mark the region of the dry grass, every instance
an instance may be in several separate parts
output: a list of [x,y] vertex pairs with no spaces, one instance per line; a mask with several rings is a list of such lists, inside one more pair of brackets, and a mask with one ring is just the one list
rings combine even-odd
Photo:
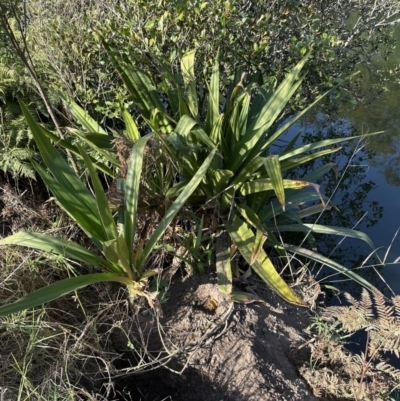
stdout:
[[[121,355],[121,349],[117,352],[113,347],[111,336],[117,327],[125,325],[130,316],[127,312],[125,297],[119,287],[108,284],[100,284],[61,298],[42,307],[3,317],[0,321],[0,388],[2,400],[85,400],[103,400],[124,399],[115,389],[112,374],[116,372],[112,362]],[[79,265],[58,256],[19,247],[9,247],[0,249],[0,305],[7,304],[37,289],[64,278],[84,272],[91,272],[91,267]],[[77,236],[79,231],[64,214],[51,201],[44,205],[41,201],[36,205],[31,193],[18,192],[5,184],[0,193],[1,216],[3,220],[3,235],[23,230],[47,232],[69,238]]]
[[[140,310],[141,314],[133,313],[125,290],[117,284],[105,283],[91,286],[35,309],[0,318],[0,389],[6,400],[99,400],[130,400],[129,393],[120,394],[116,381],[117,377],[158,367],[164,364],[147,351],[147,335],[141,331],[141,316],[148,320],[156,312],[150,311],[146,303],[137,305],[136,311]],[[0,305],[6,304],[47,285],[67,277],[92,272],[92,268],[55,255],[20,247],[1,248],[0,257]],[[17,191],[9,186],[4,186],[0,194],[1,215],[5,223],[1,237],[22,230],[43,232],[62,237],[87,242],[81,231],[73,223],[54,203],[32,200],[32,193],[26,194]],[[160,217],[157,213],[146,212],[140,217],[137,243],[142,238],[147,239],[156,224]],[[168,266],[164,249],[160,248],[148,262],[153,266]],[[174,241],[174,235],[169,234],[168,242]]]

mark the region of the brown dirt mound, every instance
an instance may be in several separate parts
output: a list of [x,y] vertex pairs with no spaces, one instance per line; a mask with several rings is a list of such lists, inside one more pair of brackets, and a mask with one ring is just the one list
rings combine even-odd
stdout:
[[[180,375],[173,373],[169,370],[163,369],[124,379],[122,384],[135,393],[143,400],[200,401],[204,400],[227,401],[270,401],[310,401],[317,400],[300,377],[291,361],[291,347],[303,341],[302,332],[309,322],[306,310],[286,303],[271,291],[263,286],[256,289],[257,293],[264,301],[245,305],[231,302],[229,298],[219,293],[213,276],[195,276],[171,285],[171,298],[163,305],[164,316],[161,320],[163,331],[163,344],[174,357],[167,367],[176,371],[180,371],[185,368]],[[162,348],[157,334],[149,326],[145,329],[142,321],[142,332],[154,332],[149,337],[148,344],[153,350]],[[213,300],[218,302],[217,309],[211,310],[217,304]]]

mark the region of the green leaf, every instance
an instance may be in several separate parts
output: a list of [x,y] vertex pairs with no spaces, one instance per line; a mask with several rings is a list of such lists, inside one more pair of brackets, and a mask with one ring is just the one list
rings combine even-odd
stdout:
[[104,135],[108,135],[106,131],[83,109],[76,103],[71,99],[61,96],[72,115],[73,115],[81,126],[85,128],[88,132],[93,133],[98,133]]
[[88,233],[92,236],[100,240],[106,240],[107,238],[103,228],[100,223],[100,218],[98,214],[96,201],[86,187],[75,174],[61,155],[57,152],[43,132],[41,127],[33,118],[24,104],[20,101],[20,107],[29,126],[32,134],[39,149],[43,160],[47,166],[54,178],[52,178],[36,163],[32,160],[32,164],[42,177],[66,212],[75,219],[80,226]]
[[76,243],[71,241],[53,237],[49,235],[38,233],[20,232],[0,240],[0,246],[9,245],[17,245],[40,250],[76,260],[103,269],[114,271],[118,271],[113,264],[89,251]]
[[284,249],[292,253],[307,257],[309,259],[318,262],[331,268],[338,272],[343,274],[350,278],[367,289],[371,291],[378,290],[366,280],[351,270],[340,264],[322,255],[310,250],[292,245],[284,244],[281,246],[276,246],[277,248]]
[[283,212],[285,209],[285,196],[283,178],[281,172],[280,164],[278,155],[271,155],[263,159],[264,165],[266,169],[268,175],[270,179],[275,193],[278,199],[282,206]]
[[253,227],[258,231],[264,232],[265,231],[258,216],[251,208],[244,204],[240,205],[236,204],[236,208],[244,219]]
[[281,162],[289,158],[303,153],[313,151],[319,148],[332,145],[337,143],[349,141],[362,138],[363,139],[370,136],[377,135],[383,133],[383,131],[376,132],[370,133],[354,136],[342,138],[327,139],[309,144],[303,146],[285,154],[280,157]]
[[49,285],[31,293],[13,303],[0,307],[0,316],[4,316],[35,307],[59,298],[67,294],[89,285],[102,282],[109,281],[121,282],[125,284],[130,284],[131,281],[117,273],[97,273],[69,278]]
[[362,232],[351,229],[340,227],[330,226],[315,224],[293,224],[289,225],[279,225],[279,231],[302,232],[312,232],[322,234],[331,235],[335,235],[359,239],[367,243],[371,248],[371,249],[375,250],[375,247],[368,235]]
[[121,102],[120,106],[121,108],[122,117],[125,123],[126,128],[125,133],[128,138],[132,141],[136,141],[140,138],[140,134],[137,126],[134,120],[128,111]]
[[[327,155],[331,154],[338,151],[342,149],[342,147],[328,149],[313,153],[297,159],[286,161],[281,163],[281,171],[285,171],[291,169],[296,168],[304,164],[321,157]],[[281,156],[280,159],[281,161]]]
[[218,118],[220,113],[219,110],[219,86],[220,82],[219,77],[219,56],[217,52],[211,74],[210,84],[208,87],[208,106],[206,120],[206,132],[211,132],[212,127],[216,124]]
[[104,231],[105,231],[108,241],[117,237],[117,228],[109,206],[108,201],[101,183],[99,178],[89,157],[81,146],[77,145],[81,155],[88,169],[96,196],[97,207]]
[[216,268],[218,283],[218,287],[220,292],[226,294],[230,294],[232,291],[232,273],[230,259],[230,246],[229,235],[223,230],[218,236],[216,240]]
[[210,180],[212,187],[213,191],[213,195],[218,195],[222,193],[223,191],[227,189],[229,180],[233,175],[232,171],[226,170],[215,170],[210,173],[209,181]]
[[303,178],[308,181],[314,182],[324,175],[329,171],[332,169],[336,172],[335,173],[337,178],[338,172],[338,165],[335,163],[327,163],[312,171],[304,177]]
[[121,233],[119,236],[107,242],[103,243],[104,248],[103,252],[107,259],[113,263],[123,268],[123,272],[132,280],[139,280],[141,277],[134,277],[134,274],[129,264],[129,255],[127,246],[124,238]]
[[[321,200],[321,195],[317,193],[308,191],[293,191],[292,193],[288,193],[286,197],[286,205],[288,210],[293,210],[298,211],[300,204],[303,208],[306,203],[311,202],[317,202]],[[278,201],[275,199],[266,207],[264,207],[262,211],[259,215],[261,222],[268,224],[271,219],[275,219],[277,215],[283,213],[282,207]],[[322,196],[323,200],[325,201],[329,200],[326,197]]]
[[[240,189],[240,193],[244,196],[255,193],[270,190],[274,190],[274,186],[270,178],[259,179],[250,181],[243,184]],[[288,180],[284,179],[286,180],[282,180],[283,186],[284,188],[293,189],[299,190],[309,186],[315,186],[315,184],[306,181],[294,180]]]
[[292,72],[287,75],[285,79],[269,99],[260,106],[257,103],[252,105],[251,113],[255,116],[242,139],[233,154],[230,162],[228,168],[235,172],[241,168],[240,166],[261,153],[263,148],[265,132],[275,123],[290,99],[301,83],[302,79],[298,77],[309,56],[305,56],[295,67]]
[[[164,106],[156,89],[149,78],[144,71],[135,66],[128,69],[122,60],[120,60],[117,48],[115,52],[103,38],[103,44],[111,58],[125,85],[131,94],[135,103],[145,119],[154,130],[158,129],[164,133],[168,134],[172,132],[173,130],[170,119],[165,112]],[[153,113],[156,109],[159,113]]]
[[138,211],[139,190],[143,161],[144,150],[148,140],[152,137],[152,133],[143,137],[136,142],[132,149],[132,152],[129,161],[127,174],[125,182],[124,207],[124,236],[129,254],[129,265],[133,266],[133,246],[136,227],[136,222]]
[[233,291],[230,295],[231,299],[235,302],[245,304],[253,303],[256,302],[265,303],[265,301],[259,297],[251,293],[239,291]]
[[180,119],[174,131],[175,132],[188,140],[190,139],[190,133],[192,132],[206,145],[210,148],[213,149],[215,146],[214,142],[211,140],[204,130],[197,126],[197,122],[191,117],[187,115],[183,115]]
[[[116,167],[121,168],[120,162],[112,155],[110,151],[105,148],[107,145],[103,141],[99,142],[96,137],[96,135],[83,135],[80,131],[75,129],[67,128],[69,132],[77,136],[93,149]],[[107,142],[111,138],[107,135]]]
[[260,230],[256,230],[256,235],[251,257],[251,261],[250,265],[253,265],[254,263],[258,258],[265,242],[267,238],[267,236],[264,232]]
[[188,105],[193,117],[198,117],[198,106],[196,84],[195,80],[194,65],[195,51],[193,50],[184,54],[181,60],[181,67],[183,79],[185,86],[186,92],[188,99]]
[[[77,147],[71,144],[67,141],[62,139],[50,131],[44,128],[45,127],[40,127],[42,128],[42,133],[48,137],[52,142],[69,150],[76,155],[80,157],[81,156],[79,151],[78,151]],[[95,168],[114,178],[115,174],[112,170],[102,163],[97,162],[93,157],[90,157],[91,160]],[[120,167],[119,162],[116,166],[116,167]]]
[[107,237],[98,214],[97,204],[91,193],[86,188],[80,193],[72,189],[66,188],[49,175],[42,167],[35,162],[31,161],[32,164],[54,196],[59,205],[81,228],[89,236],[99,249],[102,249],[100,242],[107,240]]
[[[257,258],[252,265],[252,267],[257,274],[266,282],[266,284],[280,296],[287,301],[304,307],[306,304],[294,294],[290,288],[286,283],[279,275],[264,250],[261,250]],[[226,227],[232,239],[235,243],[247,263],[251,264],[252,260],[252,252],[255,241],[255,237],[251,230],[246,223],[241,220],[234,214],[233,216],[232,223],[226,223]]]
[[263,167],[263,158],[259,157],[255,157],[254,159],[244,166],[245,167],[241,170],[239,174],[237,174],[232,183],[232,185],[239,186],[244,183],[247,179],[251,179],[251,177],[262,165]]
[[224,120],[224,116],[225,115],[221,114],[216,119],[215,123],[212,128],[210,134],[210,138],[212,142],[216,145],[220,144],[222,140],[222,124]]

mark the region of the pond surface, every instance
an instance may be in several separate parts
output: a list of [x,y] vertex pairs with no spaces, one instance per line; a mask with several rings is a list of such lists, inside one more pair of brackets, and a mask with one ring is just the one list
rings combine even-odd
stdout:
[[[337,248],[337,238],[325,237],[321,240],[320,251],[345,266],[354,269],[365,278],[382,291],[389,286],[394,294],[400,294],[400,84],[399,73],[395,74],[400,65],[400,26],[395,33],[397,46],[388,60],[377,59],[369,69],[361,68],[362,101],[355,105],[343,104],[338,117],[333,118],[321,113],[311,116],[305,121],[292,127],[288,134],[288,140],[294,137],[301,129],[305,130],[302,136],[303,143],[315,142],[323,139],[383,131],[382,134],[371,136],[361,142],[356,140],[345,143],[343,149],[329,157],[319,161],[309,168],[314,169],[325,163],[333,162],[338,164],[338,172],[331,171],[321,184],[322,193],[332,197],[332,201],[338,208],[339,212],[325,212],[317,223],[339,227],[355,228],[367,234],[374,244],[374,250],[361,241],[345,239]],[[342,290],[357,294],[360,289],[350,282],[343,282],[343,278],[328,272],[317,275],[317,279],[330,282]],[[385,68],[384,83],[378,83],[376,72]],[[392,291],[385,291],[388,296]]]
[[[354,127],[362,132],[386,131],[383,135],[370,137],[365,146],[365,151],[374,153],[364,163],[367,180],[372,180],[377,186],[368,193],[368,201],[377,201],[383,208],[382,216],[377,224],[370,227],[363,227],[363,231],[369,235],[377,248],[381,259],[385,258],[385,266],[383,270],[383,276],[396,294],[400,294],[400,263],[394,263],[400,256],[400,235],[395,236],[400,227],[400,86],[399,81],[393,74],[400,63],[400,27],[395,33],[397,47],[387,61],[381,59],[376,61],[374,68],[378,70],[384,67],[389,68],[389,72],[385,75],[386,81],[377,91],[372,89],[366,97],[364,104],[360,104],[352,108],[343,108],[341,115]],[[375,82],[373,68],[369,73],[365,68],[362,72],[365,89],[372,86]]]

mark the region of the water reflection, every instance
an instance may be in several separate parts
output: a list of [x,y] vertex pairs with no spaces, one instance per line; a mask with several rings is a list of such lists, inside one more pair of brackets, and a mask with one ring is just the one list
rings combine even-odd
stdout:
[[386,131],[383,135],[369,138],[365,148],[368,155],[367,163],[369,167],[368,175],[378,188],[371,192],[371,198],[385,208],[385,213],[378,224],[372,227],[365,227],[365,232],[369,235],[376,246],[381,257],[385,259],[384,277],[396,293],[400,294],[400,264],[394,262],[400,255],[400,237],[396,234],[400,226],[400,106],[400,26],[395,30],[396,46],[389,59],[380,58],[374,59],[374,65],[361,69],[360,96],[364,101],[356,106],[343,105],[340,115],[361,131],[365,132]]
[[[374,197],[378,189],[374,181],[370,178],[368,165],[368,161],[375,157],[375,153],[361,141],[356,140],[341,144],[342,148],[337,152],[312,161],[300,170],[293,171],[288,178],[299,178],[327,163],[335,163],[339,166],[337,170],[333,169],[320,180],[321,192],[330,198],[335,207],[319,216],[319,224],[339,227],[354,228],[365,231],[377,225],[383,216],[383,207]],[[359,269],[357,272],[373,284],[383,290],[385,285],[376,273],[382,274],[382,269],[376,256],[372,254],[373,250],[361,241],[347,239],[340,241],[340,237],[328,235],[320,235],[314,234],[320,252],[349,268]],[[333,119],[325,115],[319,114],[312,118],[312,123],[303,122],[305,131],[302,137],[303,144],[322,140],[360,135],[360,131],[352,127],[348,120],[344,118]],[[333,282],[341,282],[337,286],[356,295],[359,286],[349,281],[347,277],[338,274],[325,267],[319,273],[317,280]],[[314,274],[319,270],[319,266],[315,266]],[[310,219],[310,223],[315,221],[315,217]]]
[[353,125],[366,132],[385,131],[384,136],[370,138],[367,148],[375,153],[368,163],[380,171],[389,185],[400,186],[400,109],[399,105],[400,93],[400,27],[394,33],[397,44],[394,51],[388,59],[379,58],[374,60],[374,64],[366,68],[359,67],[361,84],[360,88],[361,92],[362,102],[354,107],[344,106],[340,113],[347,118]]

